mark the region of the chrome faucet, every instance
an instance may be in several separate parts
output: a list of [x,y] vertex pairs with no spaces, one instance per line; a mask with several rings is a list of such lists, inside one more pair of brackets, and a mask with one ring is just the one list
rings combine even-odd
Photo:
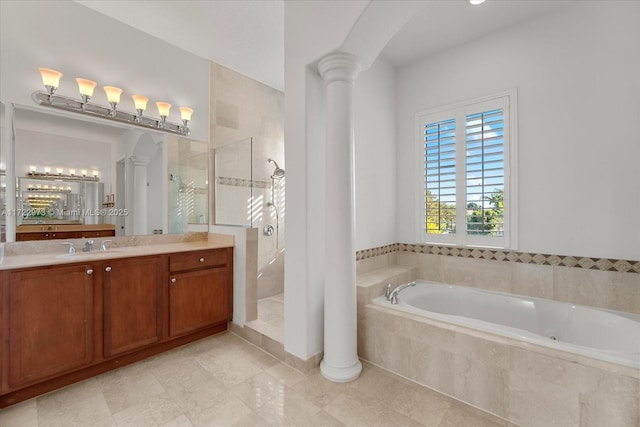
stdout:
[[68,254],[75,254],[76,252],[74,245],[74,243],[70,242],[63,242],[62,245],[69,245],[68,252]]
[[102,251],[106,251],[107,249],[107,243],[109,243],[113,241],[111,240],[104,240],[100,242],[100,245],[99,250]]
[[410,286],[415,286],[417,282],[413,281],[399,286],[392,290],[387,298],[391,303],[392,304],[398,304],[398,300],[397,297],[400,292],[406,288]]
[[91,252],[93,248],[94,241],[92,240],[88,240],[85,244],[82,250],[84,252]]

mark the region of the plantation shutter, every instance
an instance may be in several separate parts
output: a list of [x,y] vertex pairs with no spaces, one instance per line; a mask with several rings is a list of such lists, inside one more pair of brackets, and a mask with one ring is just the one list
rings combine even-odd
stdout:
[[426,212],[426,218],[425,227],[426,233],[435,234],[453,234],[456,230],[456,129],[455,118],[431,123],[427,123],[424,128],[424,177],[425,191],[424,196]]
[[465,185],[467,210],[465,227],[467,235],[500,236],[504,234],[505,146],[504,139],[505,124],[503,108],[466,115],[465,123],[466,173]]
[[515,187],[516,178],[512,164],[517,157],[514,140],[517,133],[513,119],[516,99],[515,91],[439,109],[421,112],[416,115],[416,169],[416,188],[414,193],[419,200],[415,229],[421,242],[433,244],[455,245],[462,247],[515,247],[514,226],[517,216],[515,212],[517,201],[511,189]]

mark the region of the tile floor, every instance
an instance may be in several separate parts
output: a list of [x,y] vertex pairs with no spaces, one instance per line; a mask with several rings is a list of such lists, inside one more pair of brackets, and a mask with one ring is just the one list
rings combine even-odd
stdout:
[[283,342],[284,322],[284,294],[282,293],[267,298],[259,299],[257,303],[258,307],[258,319],[247,323],[250,328],[281,343]]
[[150,426],[181,427],[204,426],[293,426],[297,427],[330,426],[508,426],[512,425],[440,394],[407,381],[372,365],[366,364],[359,379],[351,383],[339,384],[326,381],[316,369],[305,375],[293,369],[233,334],[226,332],[179,348],[143,361],[101,375],[13,406],[0,411],[1,427],[60,426],[128,426],[141,427]]

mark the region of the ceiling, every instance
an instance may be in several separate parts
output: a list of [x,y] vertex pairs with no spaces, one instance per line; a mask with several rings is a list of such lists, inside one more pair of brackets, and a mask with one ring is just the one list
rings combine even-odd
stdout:
[[[279,90],[284,90],[284,0],[167,0],[151,3],[145,0],[114,1],[110,0],[75,0],[79,3],[203,58],[216,62]],[[401,30],[390,41],[382,52],[382,57],[397,67],[405,65],[451,47],[462,44],[505,28],[534,18],[569,2],[564,1],[516,0],[505,1],[489,0],[478,6],[471,6],[467,0],[432,1]]]
[[389,42],[381,53],[382,57],[395,66],[400,67],[453,47],[535,18],[567,4],[572,1],[512,0],[489,0],[479,5],[472,5],[466,0],[432,1],[406,24]]
[[106,0],[75,0],[85,6],[196,55],[232,69],[279,90],[284,91],[284,0],[165,0],[161,1],[135,0],[122,1]]

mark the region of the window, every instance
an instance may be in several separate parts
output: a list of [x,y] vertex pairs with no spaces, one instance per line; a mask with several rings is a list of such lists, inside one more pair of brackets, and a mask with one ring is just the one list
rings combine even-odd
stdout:
[[468,246],[515,248],[515,198],[510,189],[515,187],[515,90],[501,95],[432,111],[422,112],[417,115],[419,130],[419,196],[420,241],[424,243],[449,244]]

